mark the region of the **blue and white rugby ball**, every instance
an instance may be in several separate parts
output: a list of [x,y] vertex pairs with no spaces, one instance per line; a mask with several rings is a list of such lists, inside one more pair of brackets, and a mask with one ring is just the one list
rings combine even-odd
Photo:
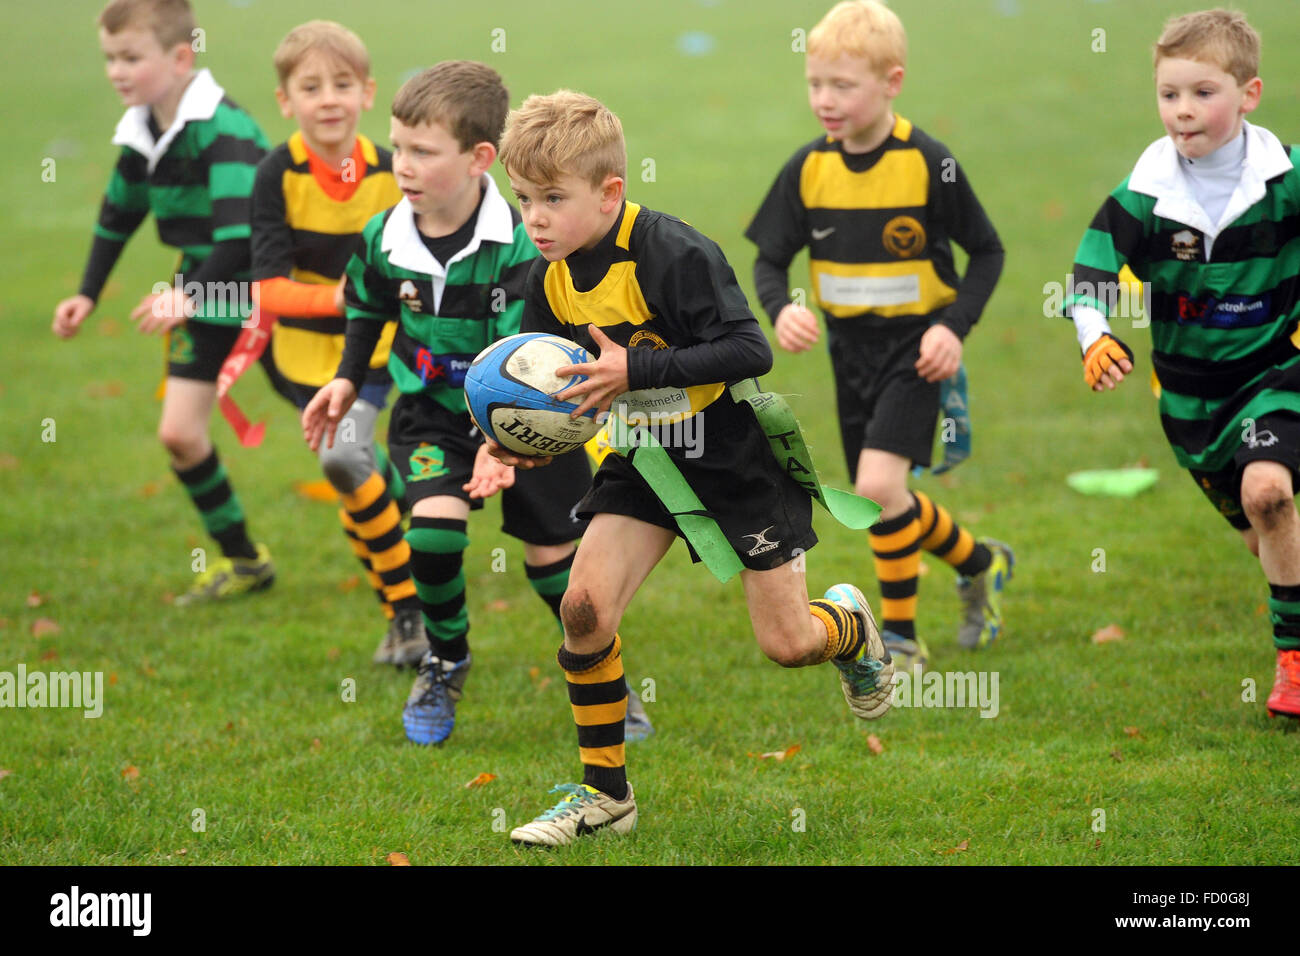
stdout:
[[520,455],[540,457],[565,454],[582,447],[600,428],[595,408],[576,419],[569,418],[579,403],[556,400],[553,395],[587,379],[582,375],[559,378],[554,373],[557,368],[594,361],[588,351],[567,339],[543,333],[522,333],[496,341],[475,358],[466,375],[464,385],[469,414],[480,431],[508,450]]

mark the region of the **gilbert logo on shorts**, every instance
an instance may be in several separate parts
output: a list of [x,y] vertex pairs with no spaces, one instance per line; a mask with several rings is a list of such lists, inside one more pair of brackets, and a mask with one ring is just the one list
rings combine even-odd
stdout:
[[767,533],[773,530],[774,526],[770,526],[755,534],[750,534],[742,535],[742,537],[753,539],[755,543],[753,548],[747,552],[747,556],[755,556],[775,549],[780,546],[780,541],[771,541],[766,538]]

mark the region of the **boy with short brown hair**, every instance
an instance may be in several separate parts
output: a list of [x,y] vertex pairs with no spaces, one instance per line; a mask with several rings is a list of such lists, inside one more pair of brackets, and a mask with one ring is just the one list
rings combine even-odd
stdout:
[[176,284],[162,283],[131,312],[142,333],[169,332],[168,374],[158,437],[170,455],[171,465],[223,555],[209,562],[191,589],[176,599],[178,604],[231,597],[269,587],[275,576],[268,549],[248,537],[243,510],[209,436],[209,422],[217,397],[216,379],[250,312],[250,199],[256,166],[269,145],[255,121],[228,97],[206,69],[194,71],[194,17],[187,0],[112,0],[100,14],[100,44],[106,56],[108,77],[128,108],[112,139],[122,149],[103,201],[80,291],[55,307],[53,332],[71,339],[91,312],[128,239],[152,210],[161,241],[182,251]]
[[1096,214],[1078,249],[1065,310],[1076,326],[1086,384],[1095,391],[1113,389],[1134,370],[1134,352],[1115,335],[1108,320],[1115,312],[1120,270],[1128,266],[1150,291],[1149,315],[1162,425],[1178,462],[1259,559],[1267,581],[1276,660],[1275,683],[1267,704],[1269,712],[1300,719],[1300,518],[1293,500],[1300,478],[1300,280],[1295,235],[1300,216],[1300,148],[1284,146],[1272,132],[1244,120],[1260,103],[1259,37],[1240,13],[1216,8],[1170,19],[1154,48],[1158,112],[1167,135],[1152,143]]

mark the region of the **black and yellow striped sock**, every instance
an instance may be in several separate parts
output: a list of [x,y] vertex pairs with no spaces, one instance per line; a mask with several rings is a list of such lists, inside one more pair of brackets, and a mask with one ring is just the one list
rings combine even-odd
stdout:
[[356,532],[354,523],[346,510],[341,508],[338,513],[341,526],[351,549],[363,567],[366,577],[380,604],[386,618],[390,620],[395,616],[392,606],[385,600],[383,582],[374,571],[370,561],[369,550]]
[[411,572],[423,611],[425,624],[433,652],[442,660],[455,662],[465,659],[469,652],[467,639],[468,618],[465,600],[465,581],[462,568],[464,549],[468,546],[467,521],[413,516],[406,538],[410,546]]
[[869,529],[870,541],[875,560],[875,567],[882,595],[880,628],[906,639],[914,639],[920,557],[920,529],[914,509],[893,518],[879,522]]
[[382,603],[391,617],[390,608],[417,606],[418,599],[410,567],[411,549],[402,532],[400,510],[388,491],[387,483],[379,472],[373,472],[355,491],[342,493],[343,508],[352,524],[352,530],[363,543],[367,553],[363,563],[368,564],[372,587],[378,578]]
[[224,556],[256,559],[257,551],[247,534],[244,513],[214,446],[209,456],[192,468],[184,470],[173,469],[199,512],[205,530],[219,545]]
[[973,577],[987,569],[992,559],[992,554],[988,548],[974,539],[970,532],[957,524],[949,512],[922,492],[916,491],[912,493],[920,528],[921,547],[950,565],[962,576]]
[[824,654],[814,663],[822,663],[833,658],[843,661],[853,660],[858,654],[865,640],[860,624],[856,616],[837,605],[824,599],[817,599],[809,602],[810,613],[823,624],[827,633],[827,642]]
[[546,565],[530,565],[525,562],[525,574],[531,586],[547,604],[558,621],[560,620],[560,604],[568,585],[569,575],[576,551],[559,561]]
[[1277,650],[1300,650],[1300,585],[1278,585],[1269,583],[1270,595],[1268,604],[1273,627],[1273,640]]
[[584,768],[584,783],[618,800],[625,799],[627,791],[624,724],[627,706],[627,688],[621,656],[621,642],[617,633],[610,645],[603,650],[589,655],[574,654],[561,646],[556,659],[564,671],[578,736],[580,759]]

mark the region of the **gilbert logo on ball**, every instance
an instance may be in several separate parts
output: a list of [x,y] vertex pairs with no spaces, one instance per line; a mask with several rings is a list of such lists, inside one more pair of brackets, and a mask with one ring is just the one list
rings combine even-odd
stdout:
[[582,447],[600,428],[595,408],[576,419],[569,417],[579,403],[557,400],[555,394],[585,380],[585,376],[556,377],[555,369],[593,361],[586,349],[564,338],[543,333],[524,333],[502,339],[481,352],[474,360],[465,378],[464,386],[469,413],[478,429],[511,452],[532,457],[562,455]]

